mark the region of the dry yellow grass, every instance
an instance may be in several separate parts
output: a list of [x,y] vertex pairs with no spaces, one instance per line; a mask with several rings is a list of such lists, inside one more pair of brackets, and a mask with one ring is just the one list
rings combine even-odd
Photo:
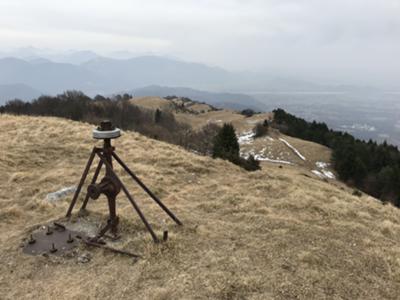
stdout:
[[171,107],[171,102],[168,100],[164,99],[160,97],[152,96],[145,96],[141,97],[134,97],[130,100],[132,104],[149,109],[167,109]]
[[203,103],[194,103],[190,105],[189,104],[189,109],[192,111],[200,113],[205,113],[211,111],[212,111],[212,109],[210,105]]
[[[198,129],[209,123],[213,123],[222,125],[224,123],[232,123],[238,131],[239,133],[253,129],[256,123],[264,121],[266,119],[271,119],[273,114],[271,113],[256,114],[251,117],[247,118],[234,110],[226,109],[216,111],[212,111],[210,105],[193,102],[193,103],[188,102],[186,105],[187,109],[200,114],[192,114],[184,112],[180,112],[172,111],[175,115],[178,121],[191,125],[194,129]],[[173,107],[171,100],[167,100],[163,98],[154,96],[147,96],[145,97],[135,97],[131,99],[131,103],[145,108],[152,109],[158,108],[167,110]],[[185,103],[177,99],[172,101],[177,104],[185,104]]]
[[[123,238],[119,245],[144,256],[134,265],[129,258],[94,248],[92,260],[86,264],[78,264],[76,258],[31,257],[23,254],[19,246],[21,241],[34,226],[60,218],[64,215],[70,198],[55,204],[49,204],[44,200],[46,193],[77,183],[93,143],[90,125],[53,118],[16,117],[1,115],[0,120],[0,244],[0,299],[309,299],[397,299],[400,286],[400,211],[367,196],[357,197],[351,195],[349,189],[304,176],[300,169],[268,167],[260,171],[249,173],[227,162],[195,155],[175,146],[148,139],[136,133],[126,133],[114,143],[120,155],[184,222],[183,228],[166,221],[171,236],[167,244],[155,245],[124,196],[118,197],[118,209],[122,222],[121,227]],[[166,216],[132,184],[128,184],[148,218],[160,235]],[[105,218],[107,212],[104,199],[88,204],[93,220]],[[87,251],[83,246],[80,252]]]
[[[274,140],[263,138],[257,139],[250,145],[242,145],[243,152],[253,152],[257,154],[265,153],[269,158],[288,161],[304,168],[312,176],[317,177],[310,171],[317,169],[316,162],[324,162],[329,163],[331,158],[331,149],[318,144],[287,136],[281,134],[276,130],[271,129],[269,134]],[[261,123],[265,120],[272,120],[273,113],[266,113],[256,114],[250,117],[246,117],[235,111],[227,109],[216,111],[209,111],[209,106],[205,104],[196,104],[190,105],[190,109],[198,112],[203,111],[203,113],[197,114],[192,114],[184,112],[173,112],[178,121],[184,123],[191,125],[194,129],[198,129],[210,123],[221,125],[224,123],[231,123],[235,128],[238,135],[251,131],[257,123]],[[167,110],[172,108],[171,101],[158,97],[152,97],[136,97],[132,99],[132,103],[147,108],[154,109],[158,108]],[[278,139],[283,138],[286,140],[298,150],[306,157],[306,161],[301,160],[295,153]],[[262,165],[270,165],[270,162],[262,162]]]
[[256,123],[261,122],[272,117],[271,113],[258,114],[248,118],[240,114],[235,111],[227,109],[215,111],[210,111],[196,115],[189,114],[185,113],[177,113],[175,114],[178,121],[189,124],[196,129],[200,128],[209,123],[214,123],[220,125],[227,123],[231,123],[235,128],[239,134],[253,129]]
[[151,109],[157,109],[170,110],[176,113],[174,110],[174,104],[178,105],[178,106],[182,105],[186,107],[190,111],[194,113],[206,113],[212,110],[211,106],[205,103],[191,102],[183,101],[182,99],[178,98],[172,100],[168,100],[161,97],[153,96],[144,96],[142,97],[134,97],[131,99],[131,103],[144,108]]
[[[278,130],[270,129],[268,136],[257,138],[252,140],[251,143],[241,145],[241,151],[244,153],[254,152],[256,154],[260,154],[269,158],[277,160],[281,160],[290,162],[294,164],[298,167],[302,167],[311,174],[311,170],[317,169],[316,164],[318,162],[323,162],[330,163],[331,159],[331,150],[325,146],[281,134]],[[288,142],[303,155],[306,159],[304,162],[297,154],[279,139],[283,139]],[[268,166],[272,164],[269,162],[262,162],[263,165]]]

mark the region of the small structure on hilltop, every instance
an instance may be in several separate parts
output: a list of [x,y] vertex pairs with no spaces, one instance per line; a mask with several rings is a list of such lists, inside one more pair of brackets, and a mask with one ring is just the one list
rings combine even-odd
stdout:
[[[182,225],[181,221],[164,205],[161,201],[135,174],[122,160],[116,153],[114,148],[111,144],[111,140],[121,137],[120,129],[114,127],[110,121],[103,121],[98,128],[93,130],[93,138],[103,140],[103,148],[93,147],[92,151],[72,200],[65,216],[69,219],[76,204],[79,195],[88,175],[96,156],[100,159],[92,179],[87,189],[87,193],[80,209],[81,212],[86,210],[89,199],[97,200],[102,194],[107,197],[109,212],[109,217],[106,225],[93,237],[82,237],[76,232],[68,230],[64,225],[55,222],[53,226],[44,226],[42,230],[31,235],[24,248],[24,252],[30,254],[40,254],[44,252],[58,254],[73,247],[76,243],[76,238],[81,239],[87,244],[101,247],[121,253],[130,254],[122,251],[105,246],[105,243],[100,239],[109,231],[114,239],[118,239],[118,227],[119,219],[117,215],[116,204],[116,198],[119,193],[123,191],[137,213],[151,235],[154,242],[158,243],[160,240],[157,236],[136,202],[113,168],[113,161],[117,162],[125,171],[168,215],[176,224]],[[98,183],[97,181],[103,167],[105,167],[105,175]],[[166,241],[168,237],[168,232],[164,231],[163,240]]]
[[[118,233],[118,225],[119,219],[116,213],[116,198],[122,189],[125,194],[150,233],[155,243],[160,241],[159,240],[137,204],[127,189],[113,169],[113,158],[150,197],[179,225],[183,225],[180,221],[161,201],[128,167],[116,153],[115,148],[111,146],[111,140],[120,137],[120,129],[113,127],[111,121],[103,121],[99,127],[93,131],[93,138],[100,139],[104,141],[102,148],[94,147],[88,161],[75,194],[67,211],[66,217],[70,217],[77,200],[82,187],[85,181],[96,154],[100,159],[91,182],[88,188],[86,196],[82,205],[81,210],[85,210],[88,202],[89,198],[98,199],[102,193],[107,197],[109,208],[109,217],[107,225],[102,229],[94,239],[97,240],[103,236],[109,230],[115,238]],[[96,182],[103,165],[106,169],[106,174],[98,184]]]

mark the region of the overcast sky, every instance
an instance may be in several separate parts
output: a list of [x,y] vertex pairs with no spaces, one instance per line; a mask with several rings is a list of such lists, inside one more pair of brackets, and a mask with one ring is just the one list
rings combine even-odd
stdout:
[[91,50],[104,54],[115,50],[126,50],[137,54],[150,52],[223,67],[232,70],[250,70],[289,75],[299,78],[363,84],[389,85],[400,86],[400,0],[213,0],[158,0],[154,1],[110,0],[0,0],[0,50],[30,46],[39,48]]

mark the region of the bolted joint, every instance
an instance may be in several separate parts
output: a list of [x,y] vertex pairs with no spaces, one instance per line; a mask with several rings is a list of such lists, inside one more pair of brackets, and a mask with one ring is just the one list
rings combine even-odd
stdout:
[[119,193],[121,189],[120,185],[117,180],[109,176],[107,176],[103,178],[99,184],[90,184],[87,189],[88,194],[91,199],[95,200],[99,198],[102,193],[108,197],[116,197]]
[[87,189],[87,192],[90,198],[94,200],[97,200],[101,194],[101,189],[100,189],[98,184],[90,184]]

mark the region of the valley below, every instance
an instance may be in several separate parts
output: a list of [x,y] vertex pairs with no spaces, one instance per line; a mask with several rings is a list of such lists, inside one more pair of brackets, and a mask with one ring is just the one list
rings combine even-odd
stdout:
[[334,92],[273,92],[269,93],[248,93],[266,106],[267,110],[272,110],[277,108],[281,108],[286,110],[309,121],[315,120],[321,122],[325,122],[330,128],[341,131],[346,131],[358,138],[365,140],[371,139],[378,142],[382,142],[386,140],[388,143],[400,146],[400,93],[395,93],[373,92],[368,93]]

